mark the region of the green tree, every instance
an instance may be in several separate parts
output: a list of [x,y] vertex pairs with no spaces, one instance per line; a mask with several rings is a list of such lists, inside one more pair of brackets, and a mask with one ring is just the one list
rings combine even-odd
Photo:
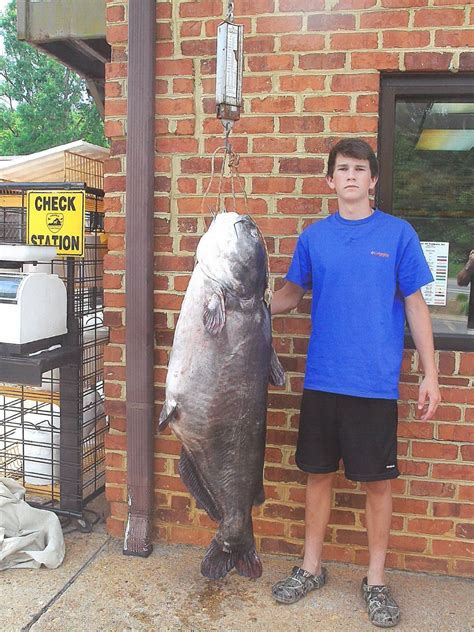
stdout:
[[32,153],[80,139],[103,146],[107,145],[103,130],[103,122],[92,98],[87,93],[85,82],[73,71],[26,43],[18,41],[16,33],[16,1],[12,0],[0,16],[0,35],[3,39],[4,52],[0,56],[0,155],[19,155]]

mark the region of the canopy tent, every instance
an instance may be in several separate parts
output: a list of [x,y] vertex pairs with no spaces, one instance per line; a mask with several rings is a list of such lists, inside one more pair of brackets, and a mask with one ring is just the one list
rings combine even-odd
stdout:
[[[84,167],[77,164],[83,158],[88,164],[87,172],[92,171],[94,176],[102,175],[103,171],[102,166],[109,153],[109,149],[79,140],[70,143],[27,155],[17,156],[8,156],[0,157],[0,181],[9,182],[46,182],[83,181]],[[98,186],[89,180],[89,186]],[[97,169],[92,168],[95,162]]]

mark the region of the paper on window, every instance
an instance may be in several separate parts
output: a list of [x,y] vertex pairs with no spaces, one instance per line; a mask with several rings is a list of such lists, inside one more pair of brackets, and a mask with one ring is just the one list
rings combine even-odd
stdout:
[[427,285],[422,288],[422,293],[427,304],[430,305],[445,306],[447,299],[447,286],[448,274],[449,252],[449,242],[434,242],[422,241],[421,245],[426,259],[434,278],[433,282]]

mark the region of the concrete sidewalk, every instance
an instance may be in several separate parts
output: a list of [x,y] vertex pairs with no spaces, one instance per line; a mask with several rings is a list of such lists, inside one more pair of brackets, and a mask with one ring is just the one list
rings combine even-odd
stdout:
[[[255,632],[372,631],[377,630],[369,622],[358,590],[364,569],[353,566],[329,563],[329,584],[320,591],[312,593],[300,603],[290,606],[276,604],[270,596],[271,585],[286,574],[296,561],[292,558],[263,556],[264,574],[260,580],[251,581],[232,573],[223,580],[213,582],[201,577],[199,570],[203,549],[187,546],[158,544],[149,558],[145,559],[123,556],[122,543],[107,536],[103,524],[98,524],[92,534],[73,533],[66,535],[66,557],[62,566],[55,570],[11,570],[0,572],[0,628],[3,632],[38,631],[93,632],[145,631],[210,632]],[[390,583],[402,609],[402,621],[396,630],[410,632],[466,632],[474,630],[474,583],[467,580],[393,571],[389,573]]]

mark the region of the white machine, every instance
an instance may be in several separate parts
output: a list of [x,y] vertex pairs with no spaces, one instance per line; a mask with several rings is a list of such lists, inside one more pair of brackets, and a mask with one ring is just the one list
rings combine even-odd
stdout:
[[67,304],[66,289],[63,282],[57,275],[40,272],[36,273],[12,273],[2,272],[0,276],[0,343],[19,344],[24,344],[64,335],[67,331]]
[[[56,249],[52,247],[40,247],[21,244],[0,244],[0,344],[23,345],[44,340],[47,347],[48,339],[63,335],[67,332],[67,298],[66,287],[57,274],[50,274],[52,261],[56,256]],[[5,265],[18,263],[18,268],[25,268],[25,264],[32,263],[27,273],[6,269]]]

